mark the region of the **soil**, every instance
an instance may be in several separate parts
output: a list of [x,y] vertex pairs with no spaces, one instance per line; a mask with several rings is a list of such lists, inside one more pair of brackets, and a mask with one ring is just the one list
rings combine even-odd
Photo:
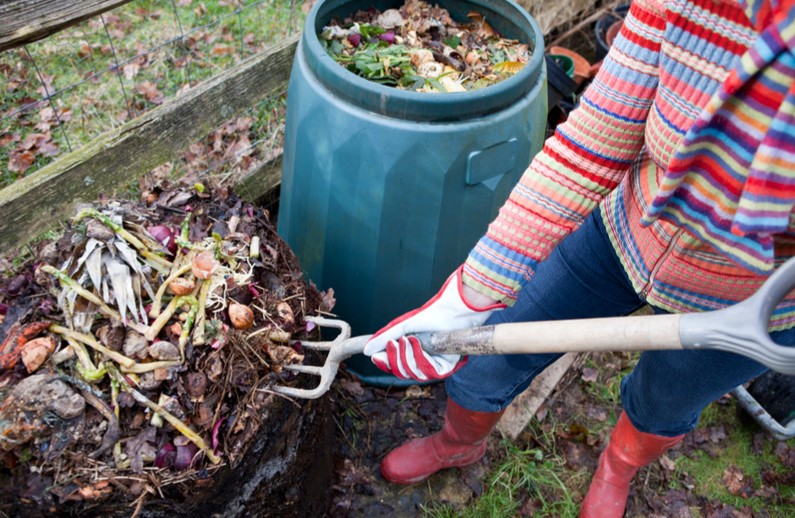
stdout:
[[[422,515],[424,508],[447,503],[458,512],[471,505],[488,489],[492,471],[501,464],[504,448],[499,447],[501,437],[498,431],[492,432],[487,453],[482,460],[468,467],[443,470],[422,483],[404,486],[389,483],[379,473],[379,462],[390,450],[406,441],[438,431],[442,427],[446,396],[443,384],[396,389],[365,386],[354,377],[344,373],[332,396],[337,406],[337,428],[333,503],[327,515],[334,517],[366,516],[412,517]],[[603,353],[590,355],[592,367],[583,367],[583,361],[575,362],[527,428],[513,443],[520,448],[534,448],[566,460],[567,487],[576,503],[582,501],[601,450],[605,447],[613,422],[620,412],[619,402],[607,403],[594,397],[596,384],[618,379],[618,374],[628,372],[634,360],[628,353]],[[767,511],[754,513],[748,508],[736,508],[691,492],[694,482],[690,474],[674,471],[673,460],[703,451],[714,458],[731,445],[725,425],[701,426],[658,462],[640,470],[634,479],[625,517],[755,517],[780,516],[776,510],[783,506],[792,509],[793,501],[782,501],[777,487],[795,484],[795,476],[777,474],[773,466],[762,466],[762,486],[752,487],[738,470],[728,469],[723,478],[728,493],[760,497],[770,504]],[[750,422],[755,431],[753,449],[774,448],[783,465],[792,468],[795,463],[792,441],[780,443]],[[517,494],[520,516],[551,516],[541,512],[543,503],[526,492]],[[727,413],[736,411],[729,395],[714,403]],[[544,495],[553,500],[556,495]]]

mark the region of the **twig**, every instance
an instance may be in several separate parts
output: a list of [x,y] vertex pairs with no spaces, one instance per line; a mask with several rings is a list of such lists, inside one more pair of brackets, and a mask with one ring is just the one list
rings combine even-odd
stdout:
[[296,408],[300,409],[301,407],[294,399],[286,395],[264,388],[258,388],[254,391],[270,394],[281,397],[287,400],[293,404]]
[[98,458],[114,446],[120,435],[120,429],[117,417],[111,408],[103,401],[91,392],[78,386],[85,400],[104,416],[108,423],[108,427],[103,437],[102,443],[98,449],[88,455],[92,458]]

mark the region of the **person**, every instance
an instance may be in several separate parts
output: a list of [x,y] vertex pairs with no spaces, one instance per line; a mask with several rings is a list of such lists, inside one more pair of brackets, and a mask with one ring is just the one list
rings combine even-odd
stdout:
[[[384,326],[369,340],[364,351],[378,367],[404,379],[423,381],[446,378],[447,406],[442,431],[397,447],[382,460],[381,471],[386,480],[403,484],[419,482],[441,469],[474,463],[484,455],[487,437],[508,404],[559,354],[460,357],[425,353],[411,333],[458,329],[484,324],[628,315],[646,303],[658,314],[716,310],[748,298],[780,263],[795,255],[795,83],[795,11],[792,0],[635,0],[598,74],[582,95],[578,106],[544,144],[479,242],[430,301]],[[696,427],[703,408],[733,388],[761,374],[766,368],[747,357],[713,350],[687,351],[645,351],[621,385],[622,412],[603,452],[580,511],[582,517],[622,517],[632,478],[639,468],[655,461]],[[795,345],[795,298],[788,296],[770,318],[771,337],[782,345]]]

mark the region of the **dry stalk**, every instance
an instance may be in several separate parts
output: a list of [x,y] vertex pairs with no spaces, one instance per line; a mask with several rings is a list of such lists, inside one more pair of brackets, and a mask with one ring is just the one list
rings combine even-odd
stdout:
[[186,264],[180,266],[167,277],[158,289],[155,295],[149,314],[150,318],[157,318],[160,313],[163,296],[170,283],[191,269],[191,263],[189,259]]
[[193,343],[196,345],[202,345],[206,343],[204,331],[205,331],[206,309],[207,298],[208,298],[210,287],[210,283],[208,279],[207,281],[200,281],[201,285],[198,296],[198,304],[197,319],[193,335]]
[[613,12],[624,0],[617,0],[611,4],[600,8],[594,11],[588,16],[581,20],[569,29],[556,37],[556,38],[546,45],[547,50],[554,46],[558,46],[569,37],[589,26],[605,14]]
[[165,360],[163,361],[159,361],[144,363],[137,363],[129,368],[121,367],[121,372],[126,373],[141,374],[163,368],[168,368],[179,365],[183,362],[175,360]]
[[173,315],[177,307],[177,302],[179,298],[175,296],[169,303],[163,312],[159,314],[155,321],[152,322],[142,333],[147,340],[153,341],[157,336],[168,321]]
[[88,346],[107,356],[125,368],[132,368],[136,362],[132,359],[123,355],[104,346],[100,343],[91,335],[78,332],[55,324],[51,324],[48,329],[53,333],[61,335],[66,339],[71,338]]
[[92,218],[102,223],[135,248],[144,258],[148,260],[150,265],[162,273],[168,272],[171,268],[171,262],[164,258],[150,251],[146,245],[135,236],[114,221],[106,215],[94,209],[82,209],[74,218],[73,222],[77,223],[88,217]]
[[170,424],[185,437],[196,445],[207,457],[213,464],[217,464],[221,462],[221,458],[214,454],[203,439],[179,419],[132,387],[122,375],[116,369],[111,369],[111,374],[119,383],[121,388],[130,393],[137,402],[144,405]]

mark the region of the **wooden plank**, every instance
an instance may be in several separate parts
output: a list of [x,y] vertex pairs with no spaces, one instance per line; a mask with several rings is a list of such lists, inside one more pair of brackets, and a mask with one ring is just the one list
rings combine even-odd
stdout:
[[498,429],[503,435],[513,440],[517,438],[533,418],[540,407],[550,395],[564,375],[572,365],[579,354],[575,353],[566,353],[536,377],[528,388],[513,401],[506,409],[498,424]]
[[130,0],[9,0],[0,2],[0,51],[4,50],[42,39],[51,34],[57,32],[91,17],[102,13],[129,2]]
[[178,152],[260,100],[283,91],[286,87],[299,34],[295,34],[276,46],[247,60],[119,128],[103,134],[84,147],[46,166],[39,171],[0,191],[0,248],[10,251],[57,224],[59,219],[71,215],[76,203],[95,200],[101,192],[109,194],[157,166],[175,157]]
[[248,201],[255,202],[270,194],[280,186],[282,169],[282,154],[280,153],[270,160],[262,163],[253,170],[246,174],[234,188],[234,192]]

